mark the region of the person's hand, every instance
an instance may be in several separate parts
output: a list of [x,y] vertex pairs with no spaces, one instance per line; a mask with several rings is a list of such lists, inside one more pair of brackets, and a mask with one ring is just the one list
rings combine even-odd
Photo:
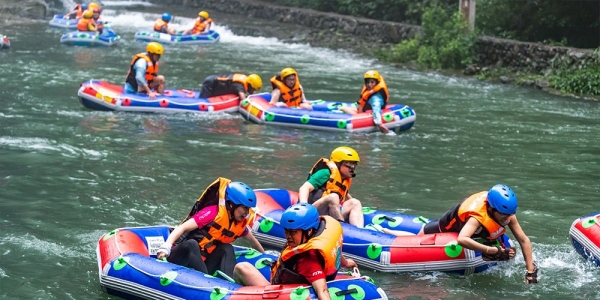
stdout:
[[533,261],[534,268],[533,272],[528,272],[530,271],[526,270],[525,278],[526,284],[537,284],[538,282],[537,277],[539,269],[537,262]]
[[343,267],[349,268],[353,268],[358,267],[358,266],[355,261],[349,258],[346,258],[346,265]]
[[164,242],[157,251],[157,259],[159,259],[160,260],[169,256],[171,251],[172,245],[173,244],[168,243]]
[[275,105],[275,106],[280,107],[286,107],[287,105],[285,103],[281,102],[277,102]]
[[[503,248],[499,246],[494,246],[496,247],[488,247],[488,248],[485,253],[482,253],[482,259],[486,261],[506,261],[515,257],[515,252],[513,248]],[[512,255],[511,253],[512,250]]]
[[380,125],[378,126],[380,131],[381,132],[385,134],[387,134],[389,131],[389,129],[382,124],[378,124]]
[[154,100],[158,94],[158,93],[152,91],[148,92],[148,94],[149,98]]

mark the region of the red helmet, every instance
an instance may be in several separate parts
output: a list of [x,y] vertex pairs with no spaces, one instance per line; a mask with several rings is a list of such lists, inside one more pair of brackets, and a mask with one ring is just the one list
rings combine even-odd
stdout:
[[101,8],[99,7],[93,8],[93,13],[101,13]]

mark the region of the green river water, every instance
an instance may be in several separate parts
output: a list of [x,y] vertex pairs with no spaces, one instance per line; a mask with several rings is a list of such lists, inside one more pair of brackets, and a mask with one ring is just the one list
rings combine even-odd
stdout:
[[[0,299],[115,299],[100,290],[95,248],[100,235],[118,227],[177,224],[206,186],[219,176],[245,182],[254,188],[299,188],[314,162],[341,144],[356,148],[362,158],[351,192],[367,206],[435,218],[466,196],[502,182],[513,187],[519,197],[518,219],[533,243],[534,258],[541,264],[540,285],[525,285],[523,256],[485,272],[465,277],[442,273],[379,273],[363,268],[362,272],[374,278],[392,299],[430,299],[599,299],[600,270],[583,260],[571,247],[568,236],[570,224],[578,217],[599,211],[598,204],[600,172],[599,103],[551,95],[540,91],[395,68],[351,53],[280,42],[275,38],[236,36],[226,25],[246,21],[260,24],[260,20],[240,20],[240,16],[212,14],[223,37],[217,45],[167,47],[160,67],[170,87],[197,89],[204,77],[217,73],[237,71],[258,73],[265,81],[288,65],[298,70],[308,98],[353,101],[358,95],[365,70],[376,69],[387,79],[393,102],[407,104],[417,111],[415,127],[401,135],[365,134],[343,134],[254,125],[233,114],[200,115],[190,114],[165,115],[99,112],[82,108],[75,95],[81,82],[93,78],[123,83],[132,56],[146,47],[132,39],[138,29],[148,29],[162,8],[145,8],[143,14],[123,5],[105,9],[105,17],[124,40],[114,48],[69,47],[58,43],[63,31],[48,28],[47,21],[29,24],[0,24],[0,32],[10,37],[12,49],[0,51]],[[178,18],[181,29],[193,20]]]

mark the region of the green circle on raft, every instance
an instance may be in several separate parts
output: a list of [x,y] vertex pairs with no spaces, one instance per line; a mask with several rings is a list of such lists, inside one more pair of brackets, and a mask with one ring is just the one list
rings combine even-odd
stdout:
[[382,224],[385,219],[385,215],[383,214],[377,214],[379,215],[375,215],[372,219],[372,223],[376,225],[378,225]]
[[355,289],[357,291],[350,294],[353,299],[355,299],[360,300],[365,299],[366,294],[363,288],[358,285],[352,284],[347,287],[348,290]]
[[160,36],[159,33],[154,33],[153,36],[155,37],[159,37]]
[[363,207],[362,212],[363,210],[363,214],[370,214],[376,212],[376,210],[375,210],[370,207]]
[[267,233],[273,228],[274,222],[266,218],[263,218],[260,223],[260,225],[259,227],[262,232]]
[[275,117],[276,116],[272,113],[268,112],[265,117],[266,121],[273,121]]
[[463,247],[456,242],[457,241],[453,241],[446,244],[446,245],[444,249],[447,256],[451,258],[455,258],[459,256],[462,252]]
[[346,120],[339,120],[337,123],[338,128],[343,129],[345,129],[347,125],[347,124]]
[[119,230],[117,229],[112,231],[111,231],[103,236],[103,241],[105,241],[109,239],[111,237],[117,234]]
[[178,275],[178,273],[174,271],[170,271],[165,273],[160,276],[160,283],[162,286],[166,286],[173,282]]
[[97,35],[93,37],[97,40],[99,39],[99,36]]
[[81,33],[76,36],[79,38],[84,38],[88,36],[88,34],[82,33]]
[[592,218],[588,218],[582,221],[582,227],[587,229],[595,224],[596,224],[596,218],[594,217],[590,217]]
[[425,224],[429,223],[429,219],[421,216],[417,217],[416,216],[413,220],[413,223],[421,223]]
[[210,40],[213,40],[213,37],[211,36],[206,37]]
[[392,221],[389,221],[388,219],[388,225],[391,227],[396,227],[398,226],[402,223],[403,219],[402,217],[394,217]]
[[403,117],[409,117],[413,114],[412,113],[408,108],[405,107],[401,109],[400,112]]
[[140,36],[141,35],[145,36],[149,34],[148,32],[142,31],[144,32],[140,32]]
[[394,120],[394,116],[393,113],[385,113],[384,115],[383,113],[383,118],[386,122],[390,122]]
[[181,40],[180,36],[179,38],[178,36],[176,39],[177,42],[180,42]]
[[196,40],[197,38],[197,36],[196,35],[192,35],[192,40]]
[[242,107],[246,107],[248,105],[249,101],[246,99],[245,99],[241,102],[242,106]]
[[210,297],[211,300],[219,300],[225,297],[227,295],[224,293],[222,293],[218,287],[215,287],[213,291],[211,292]]
[[301,287],[299,287],[295,289],[288,295],[290,296],[290,300],[303,300],[307,299],[310,294],[309,290],[305,288]]
[[310,120],[310,116],[308,114],[304,114],[300,119],[301,123],[303,124],[307,124]]
[[378,243],[371,243],[367,248],[367,256],[371,259],[376,259],[381,254],[382,250],[382,246]]
[[262,254],[254,249],[251,249],[249,252],[244,255],[245,258],[250,259],[257,257],[261,255]]
[[341,291],[341,289],[334,287],[330,287],[332,288],[328,288],[328,290],[331,300],[341,300],[345,299],[345,295],[341,295],[337,296],[339,295],[335,294]]
[[254,265],[259,270],[267,266],[271,267],[270,266],[272,261],[268,258],[264,258],[256,261]]
[[113,269],[117,271],[121,270],[122,269],[128,264],[129,258],[127,257],[120,257],[118,258],[113,263]]

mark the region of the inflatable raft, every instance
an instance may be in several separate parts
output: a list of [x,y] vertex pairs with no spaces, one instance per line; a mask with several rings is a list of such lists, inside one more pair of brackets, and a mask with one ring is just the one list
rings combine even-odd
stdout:
[[[299,284],[293,285],[252,286],[246,287],[187,268],[156,259],[156,252],[169,235],[170,228],[166,226],[122,228],[106,233],[99,239],[96,250],[100,285],[105,292],[126,299],[209,299],[214,300],[229,299],[233,300],[270,299],[316,299],[316,295],[311,287]],[[387,299],[385,292],[373,284],[368,277],[358,278],[340,275],[334,280],[327,283],[332,299],[358,300],[363,299]],[[236,247],[237,262],[245,261],[252,263],[269,279],[271,262],[277,258],[267,254],[263,254],[248,248]]]
[[95,80],[91,80],[83,83],[78,91],[78,96],[81,104],[86,107],[94,110],[111,111],[146,112],[173,113],[189,112],[200,113],[229,112],[235,112],[238,110],[239,98],[237,95],[226,95],[208,98],[199,98],[200,91],[184,90],[178,90],[166,89],[162,95],[158,95],[154,100],[150,99],[146,94],[139,94],[125,93],[122,85],[116,85],[103,81]]
[[52,27],[60,28],[69,29],[75,30],[77,28],[78,20],[79,19],[65,19],[63,14],[57,14],[49,21],[49,25]]
[[[240,112],[245,119],[258,124],[274,125],[322,130],[352,132],[367,132],[380,131],[373,121],[372,116],[369,112],[352,115],[343,113],[339,110],[340,107],[351,106],[355,106],[355,103],[350,103],[319,100],[314,100],[310,101],[314,110],[294,109],[286,107],[278,107],[269,104],[271,96],[269,93],[263,93],[250,96],[240,103]],[[382,122],[387,128],[396,132],[404,131],[410,129],[413,125],[416,119],[416,114],[414,110],[407,105],[397,104],[389,104],[382,112]]]
[[[384,228],[401,231],[410,235],[397,236],[377,231],[355,227],[346,223],[342,223],[344,238],[343,253],[360,265],[385,272],[430,271],[439,271],[456,273],[467,275],[487,269],[496,262],[484,261],[481,257],[481,253],[464,248],[457,243],[457,233],[450,233],[432,234],[420,236],[416,235],[429,220],[425,218],[364,208],[365,224],[377,224]],[[284,230],[278,223],[285,208],[297,203],[297,193],[292,191],[277,189],[256,190],[258,211],[256,220],[252,227],[253,233],[263,245],[280,246],[285,244]],[[502,245],[513,248],[512,242],[504,234],[500,239],[489,245]]]
[[10,48],[10,43],[9,39],[5,36],[0,34],[0,49],[6,49]]
[[600,266],[600,212],[599,212],[585,216],[575,220],[572,224],[569,233],[572,244],[576,251],[585,258],[590,260],[598,266]]
[[207,34],[189,35],[183,35],[181,34],[173,35],[151,31],[139,30],[141,31],[136,32],[135,37],[136,40],[146,42],[158,42],[162,44],[211,44],[219,41],[220,37],[219,33],[211,29]]
[[89,32],[75,31],[63,34],[60,39],[60,42],[66,44],[80,46],[111,46],[116,44],[120,41],[120,37],[115,32],[110,29],[104,29],[104,31],[101,35],[94,32]]

